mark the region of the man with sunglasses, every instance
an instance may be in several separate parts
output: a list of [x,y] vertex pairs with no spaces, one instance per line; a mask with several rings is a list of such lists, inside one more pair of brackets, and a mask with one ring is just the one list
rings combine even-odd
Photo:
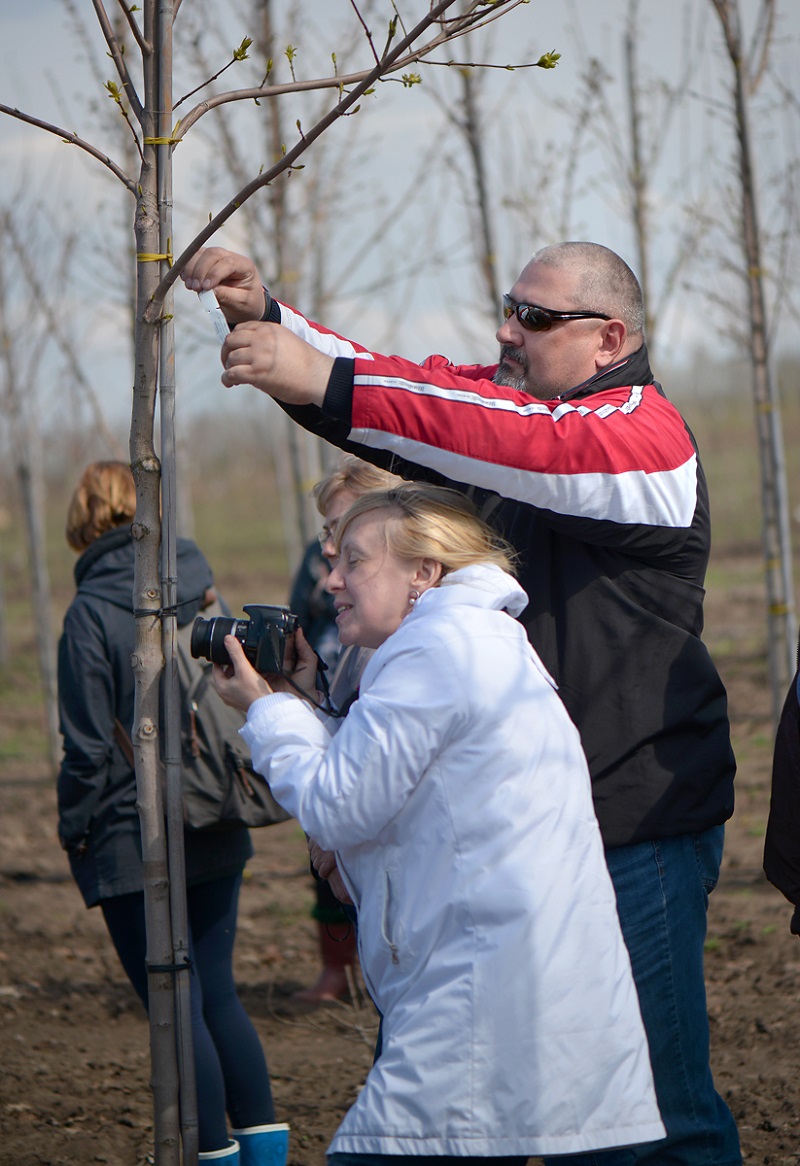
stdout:
[[707,897],[719,874],[724,824],[732,813],[734,769],[724,688],[700,638],[704,579],[709,550],[709,515],[705,480],[691,433],[652,376],[643,334],[643,304],[637,279],[618,255],[594,243],[565,243],[542,249],[531,259],[504,300],[498,365],[460,367],[437,355],[421,364],[373,353],[320,327],[268,296],[250,260],[215,248],[200,253],[182,273],[189,289],[214,288],[233,331],[223,346],[224,385],[252,384],[275,398],[303,425],[334,443],[405,477],[426,477],[467,488],[520,555],[519,578],[531,600],[521,619],[579,730],[591,770],[595,805],[639,994],[667,1139],[645,1146],[567,1159],[576,1166],[737,1166],[741,1159],[735,1122],[712,1085],[703,968]]

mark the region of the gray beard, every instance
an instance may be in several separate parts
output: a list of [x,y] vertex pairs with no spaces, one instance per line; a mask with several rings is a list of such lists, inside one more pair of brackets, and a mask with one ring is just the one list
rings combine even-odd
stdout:
[[[516,349],[507,345],[501,345],[500,362],[493,378],[493,383],[504,386],[523,392],[529,392],[527,385],[528,364],[525,352],[521,349]],[[506,355],[520,365],[521,372],[512,372],[510,368],[504,361]]]

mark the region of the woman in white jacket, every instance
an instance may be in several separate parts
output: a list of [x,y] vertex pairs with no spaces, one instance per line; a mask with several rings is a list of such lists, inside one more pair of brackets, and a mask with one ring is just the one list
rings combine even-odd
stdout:
[[408,485],[359,499],[339,524],[339,558],[327,584],[335,596],[341,642],[377,649],[364,672],[359,698],[344,721],[319,716],[280,681],[269,683],[251,668],[235,638],[225,639],[232,665],[214,670],[222,698],[248,712],[243,734],[275,797],[321,845],[336,851],[339,868],[359,913],[359,958],[368,989],[383,1016],[382,1051],[329,1147],[330,1166],[366,1166],[408,1158],[504,1160],[588,1151],[664,1137],[652,1083],[647,1044],[591,799],[589,775],[577,732],[517,620],[528,599],[509,572],[509,554],[460,495],[429,486]]

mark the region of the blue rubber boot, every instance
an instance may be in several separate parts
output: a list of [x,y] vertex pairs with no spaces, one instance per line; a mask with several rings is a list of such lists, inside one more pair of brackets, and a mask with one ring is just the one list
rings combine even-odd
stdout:
[[286,1166],[288,1154],[289,1134],[289,1125],[284,1123],[250,1127],[232,1131],[232,1136],[236,1138],[240,1146],[240,1166]]
[[216,1151],[200,1152],[198,1155],[198,1162],[218,1162],[223,1166],[241,1166],[240,1151],[240,1147],[238,1141],[232,1139],[227,1147]]

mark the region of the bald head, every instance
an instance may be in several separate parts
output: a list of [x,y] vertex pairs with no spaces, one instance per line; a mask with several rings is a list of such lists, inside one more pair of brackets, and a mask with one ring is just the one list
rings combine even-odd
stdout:
[[574,302],[571,306],[581,310],[596,311],[623,321],[627,331],[626,353],[640,347],[643,341],[644,311],[641,289],[634,273],[618,255],[604,246],[589,242],[573,241],[547,246],[535,253],[531,262],[569,274],[574,283]]
[[[559,396],[626,359],[643,346],[643,310],[641,290],[630,268],[613,252],[600,245],[583,242],[567,242],[542,248],[533,256],[512,286],[508,298],[512,307],[495,335],[501,347],[500,360],[494,378],[496,383],[508,385],[544,400]],[[540,307],[554,314],[543,325],[523,318],[512,305]]]

